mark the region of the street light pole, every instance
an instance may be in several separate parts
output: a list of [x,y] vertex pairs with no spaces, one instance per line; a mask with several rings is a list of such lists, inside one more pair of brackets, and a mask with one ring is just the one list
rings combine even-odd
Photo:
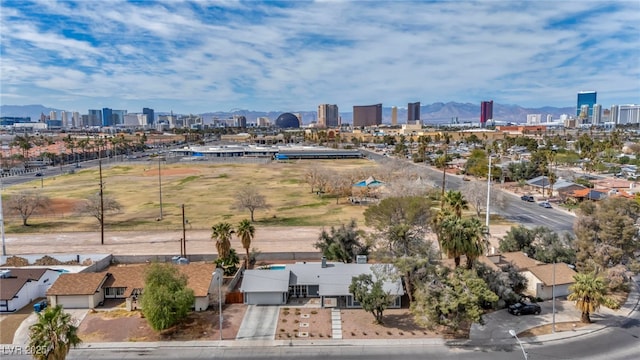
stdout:
[[101,237],[101,245],[104,245],[104,209],[103,188],[102,166],[101,158],[99,161],[99,174],[100,182],[99,186],[100,186],[99,192],[100,200],[100,217]]
[[492,158],[491,154],[489,154],[489,167],[488,171],[487,190],[486,212],[486,221],[485,225],[487,229],[488,234],[489,233],[490,211],[490,200],[491,180]]
[[0,181],[0,230],[2,241],[2,255],[5,256],[7,255],[6,252],[5,236],[4,227],[4,219],[2,203],[2,185]]
[[528,360],[528,356],[524,348],[522,343],[513,329],[511,329],[510,331],[509,329],[509,334],[516,339],[518,343],[521,348],[523,355],[524,359],[527,360]]
[[555,325],[556,310],[555,307],[555,275],[556,263],[556,259],[554,258],[553,266],[552,285],[552,333],[555,333],[556,330]]

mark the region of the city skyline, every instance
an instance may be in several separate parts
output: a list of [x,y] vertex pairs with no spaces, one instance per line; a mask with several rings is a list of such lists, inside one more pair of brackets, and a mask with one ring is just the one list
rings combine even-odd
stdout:
[[283,111],[314,109],[320,104],[337,104],[341,110],[372,103],[402,107],[415,99],[427,103],[451,101],[477,103],[491,98],[496,102],[530,107],[551,106],[564,107],[574,105],[577,91],[598,90],[598,103],[603,107],[640,102],[640,3],[632,1],[604,2],[346,2],[244,2],[240,1],[188,2],[128,2],[124,1],[40,2],[4,0],[1,13],[1,97],[3,105],[45,104],[73,111],[108,108],[119,109],[152,108],[159,112],[196,113],[237,109]]

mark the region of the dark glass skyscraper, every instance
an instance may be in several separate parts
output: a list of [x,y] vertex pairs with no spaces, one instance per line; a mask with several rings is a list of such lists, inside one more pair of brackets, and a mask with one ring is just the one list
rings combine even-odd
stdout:
[[421,106],[420,102],[416,102],[412,103],[408,103],[407,114],[407,121],[409,122],[416,121],[420,120],[420,106]]
[[115,124],[113,124],[112,115],[112,109],[108,108],[103,108],[102,111],[102,126],[111,126]]
[[151,125],[155,123],[154,112],[154,110],[149,108],[143,108],[143,114],[147,115],[147,125]]
[[588,105],[589,109],[588,114],[588,118],[591,119],[593,115],[593,107],[596,103],[597,95],[597,91],[580,91],[577,95],[577,99],[576,116],[580,116],[582,105]]
[[480,120],[480,126],[485,128],[487,120],[492,119],[493,119],[493,102],[492,100],[490,101],[482,101],[481,103]]

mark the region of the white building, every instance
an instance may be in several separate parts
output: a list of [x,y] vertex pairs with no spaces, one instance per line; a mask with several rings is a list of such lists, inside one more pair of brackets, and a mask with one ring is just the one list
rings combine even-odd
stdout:
[[598,124],[602,123],[602,106],[598,104],[594,104],[593,106],[592,123],[593,124]]
[[80,113],[76,111],[77,112],[73,112],[72,119],[72,127],[78,128],[82,126]]
[[630,104],[626,105],[618,105],[618,114],[616,124],[620,125],[631,124],[640,124],[640,105]]
[[46,268],[7,268],[0,271],[0,312],[13,312],[21,309],[35,300],[46,296],[47,291],[60,275],[60,272]]
[[527,114],[527,125],[537,125],[541,123],[542,115],[543,114]]

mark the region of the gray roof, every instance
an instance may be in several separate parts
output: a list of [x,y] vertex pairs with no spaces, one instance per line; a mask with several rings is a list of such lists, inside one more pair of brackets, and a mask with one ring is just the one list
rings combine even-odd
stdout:
[[241,288],[241,292],[288,292],[290,271],[286,270],[245,270],[242,281]]
[[[371,274],[375,276],[373,267],[384,267],[384,273],[395,274],[395,268],[388,264],[348,264],[337,262],[327,262],[327,267],[323,268],[320,262],[307,262],[303,263],[287,264],[285,270],[249,270],[245,271],[241,288],[242,292],[288,292],[288,285],[319,285],[319,296],[337,296],[349,294],[349,287],[353,277],[363,274]],[[404,293],[399,276],[384,281],[383,289],[394,295],[403,295]],[[287,284],[283,285],[286,277]]]

